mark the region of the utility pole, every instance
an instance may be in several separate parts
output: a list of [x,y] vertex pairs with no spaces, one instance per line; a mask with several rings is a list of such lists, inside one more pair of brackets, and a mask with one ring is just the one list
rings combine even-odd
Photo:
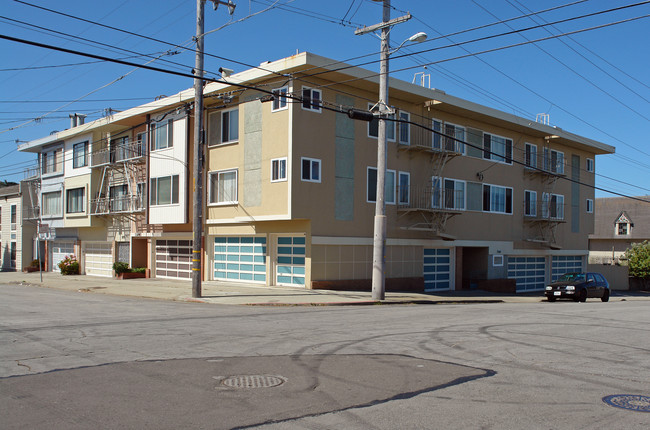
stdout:
[[[195,93],[194,110],[194,131],[193,166],[193,236],[192,259],[192,297],[197,298],[202,297],[201,274],[202,244],[203,232],[203,184],[204,142],[205,136],[203,124],[203,113],[204,57],[204,7],[207,0],[197,0],[195,68],[194,67],[194,89]],[[227,5],[231,16],[234,12],[235,6],[231,1],[211,0],[216,11],[219,4]]]
[[411,18],[411,14],[392,20],[390,18],[390,0],[383,0],[383,12],[382,23],[360,29],[355,31],[355,35],[361,35],[381,29],[380,77],[378,111],[378,148],[376,202],[374,221],[373,254],[372,285],[372,300],[385,300],[385,254],[386,232],[385,197],[386,160],[387,152],[386,118],[391,112],[388,103],[389,43],[389,34],[391,26],[405,21]]

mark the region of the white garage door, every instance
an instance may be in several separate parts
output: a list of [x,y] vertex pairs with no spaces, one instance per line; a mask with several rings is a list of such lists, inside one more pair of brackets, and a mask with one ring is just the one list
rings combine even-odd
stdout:
[[52,266],[51,270],[55,272],[61,272],[58,266],[59,262],[65,259],[65,257],[74,254],[74,242],[68,242],[54,241],[51,248],[52,256]]
[[424,248],[423,268],[424,284],[425,291],[450,290],[452,286],[451,281],[451,250],[447,248],[435,249],[430,249]]
[[167,240],[162,239],[156,240],[155,263],[155,268],[156,277],[182,279],[191,279],[191,270],[192,264],[191,260],[192,252],[192,240]]
[[81,245],[84,251],[85,271],[85,275],[112,277],[112,251],[111,253],[112,244],[108,242],[85,242]]

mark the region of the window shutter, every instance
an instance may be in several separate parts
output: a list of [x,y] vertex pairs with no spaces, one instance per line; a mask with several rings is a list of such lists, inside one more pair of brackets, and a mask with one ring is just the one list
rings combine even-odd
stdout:
[[509,139],[506,139],[505,146],[506,144],[505,151],[505,159],[506,163],[511,164],[512,164],[513,141]]
[[490,186],[488,185],[483,185],[483,211],[490,211]]
[[506,213],[511,214],[513,213],[512,206],[512,189],[510,188],[506,188]]
[[484,150],[483,153],[483,158],[486,159],[490,159],[491,157],[491,135],[490,135],[486,133],[483,136],[483,146]]

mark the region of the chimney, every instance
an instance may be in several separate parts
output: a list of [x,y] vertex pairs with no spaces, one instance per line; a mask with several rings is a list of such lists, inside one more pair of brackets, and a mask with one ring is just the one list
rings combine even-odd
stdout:
[[71,121],[70,128],[74,128],[74,127],[82,125],[85,123],[85,119],[86,115],[77,113],[75,113],[69,115]]

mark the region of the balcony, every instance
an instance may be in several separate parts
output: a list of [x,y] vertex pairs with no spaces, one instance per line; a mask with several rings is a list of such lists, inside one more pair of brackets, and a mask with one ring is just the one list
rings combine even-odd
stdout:
[[465,190],[459,190],[435,188],[431,184],[423,186],[410,186],[408,192],[408,196],[403,192],[406,190],[400,189],[398,206],[398,210],[402,212],[422,211],[429,212],[445,212],[457,214],[465,209]]
[[35,220],[40,219],[40,206],[23,206],[22,210],[23,220]]
[[563,203],[552,201],[543,200],[541,201],[524,202],[524,221],[531,223],[562,223],[566,222],[565,217],[565,209],[567,205]]
[[[427,129],[415,126],[411,126],[410,129],[409,143],[400,142],[398,149],[403,150],[420,151],[437,154],[460,155],[464,154],[464,144],[459,142],[452,138],[444,136]],[[427,127],[431,127],[430,123]]]
[[144,142],[133,142],[135,143],[113,145],[109,147],[100,149],[91,153],[91,167],[96,167],[127,161],[135,161],[142,160],[146,152],[146,147]]
[[104,215],[119,214],[134,213],[144,211],[145,207],[145,202],[142,195],[125,195],[123,196],[110,198],[108,197],[95,199],[91,201],[91,215]]
[[40,166],[37,164],[32,166],[25,169],[24,174],[24,179],[25,181],[34,180],[38,179],[40,176]]

